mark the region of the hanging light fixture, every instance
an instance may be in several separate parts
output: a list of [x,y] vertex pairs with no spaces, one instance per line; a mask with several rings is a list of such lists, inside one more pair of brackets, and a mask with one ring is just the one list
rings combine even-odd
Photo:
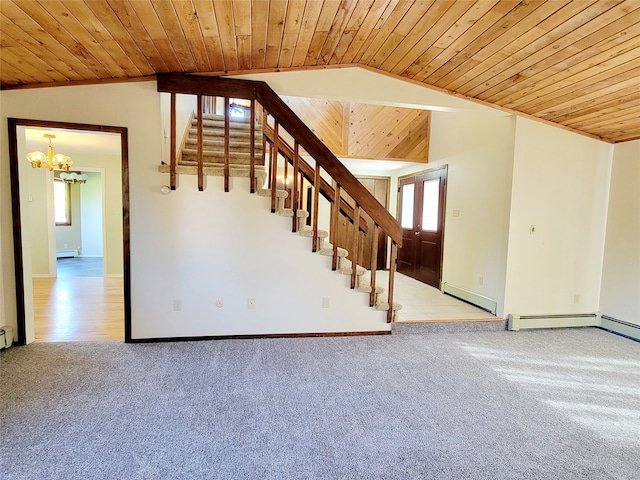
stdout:
[[68,171],[70,167],[73,163],[70,157],[60,154],[54,154],[52,143],[52,139],[57,137],[55,135],[49,134],[44,134],[43,136],[49,139],[49,143],[46,154],[38,151],[28,153],[27,158],[33,168],[48,168],[50,171],[55,169]]
[[86,174],[74,172],[69,173],[63,172],[58,177],[66,183],[75,184],[85,184],[88,179],[88,175]]

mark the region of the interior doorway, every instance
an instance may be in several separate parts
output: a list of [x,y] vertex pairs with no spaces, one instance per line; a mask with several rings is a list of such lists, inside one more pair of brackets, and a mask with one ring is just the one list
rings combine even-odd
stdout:
[[[130,289],[128,164],[127,128],[18,119],[8,119],[13,212],[17,316],[17,344],[25,344],[37,339],[36,324],[52,331],[55,335],[43,341],[113,339],[113,325],[117,325],[116,337],[129,341],[131,337],[130,314],[131,310]],[[84,247],[88,257],[100,258],[103,275],[94,277],[73,276],[58,276],[57,261],[59,248],[55,232],[53,190],[55,171],[60,180],[60,169],[32,168],[26,160],[26,154],[29,149],[26,130],[51,131],[63,137],[67,134],[94,140],[108,137],[112,144],[115,139],[116,155],[108,168],[92,165],[94,183],[100,187],[86,192],[88,200],[84,217],[85,230],[94,232],[85,244],[77,241],[67,242],[71,257],[81,257]],[[115,208],[102,215],[106,195]],[[110,321],[110,332],[105,333],[105,326],[115,310],[119,322]],[[74,148],[73,142],[59,142],[58,147]],[[77,214],[75,224],[81,229],[82,214]],[[86,158],[105,158],[95,151]],[[45,208],[35,205],[36,201],[47,204]],[[82,166],[82,160],[73,164],[74,168]],[[35,233],[39,227],[42,236]],[[39,191],[43,198],[38,198]],[[76,153],[78,159],[83,157]]]
[[442,276],[442,267],[443,245],[447,174],[447,166],[440,168],[405,177],[399,179],[399,216],[403,234],[403,244],[398,253],[397,271],[439,289]]

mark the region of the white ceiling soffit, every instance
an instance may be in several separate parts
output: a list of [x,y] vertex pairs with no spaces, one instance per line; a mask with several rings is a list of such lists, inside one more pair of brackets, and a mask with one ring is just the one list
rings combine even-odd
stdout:
[[93,132],[73,130],[45,128],[27,127],[25,130],[26,145],[27,151],[39,151],[46,152],[48,141],[43,135],[48,133],[57,136],[52,141],[55,153],[59,153],[70,156],[75,153],[87,153],[105,155],[121,155],[121,139],[119,134],[106,132]]

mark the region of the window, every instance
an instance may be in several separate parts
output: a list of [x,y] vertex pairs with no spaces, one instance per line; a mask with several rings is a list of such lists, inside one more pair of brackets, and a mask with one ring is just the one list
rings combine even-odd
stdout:
[[58,226],[71,226],[70,195],[70,184],[56,179],[54,182],[54,198],[55,224]]
[[414,225],[414,196],[415,184],[411,183],[402,186],[402,198],[401,221],[401,227],[407,229],[413,229]]
[[439,198],[440,193],[439,190],[440,179],[424,180],[423,187],[423,207],[422,230],[436,232],[438,228]]

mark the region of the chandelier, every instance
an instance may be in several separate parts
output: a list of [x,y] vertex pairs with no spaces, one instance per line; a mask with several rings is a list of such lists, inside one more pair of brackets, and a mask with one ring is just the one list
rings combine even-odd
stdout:
[[69,173],[63,172],[58,177],[66,183],[75,184],[82,184],[86,183],[89,175],[85,174],[74,172]]
[[48,168],[50,171],[55,169],[68,171],[70,167],[73,163],[70,157],[60,154],[54,154],[52,143],[52,139],[56,138],[55,135],[49,134],[44,134],[43,136],[49,139],[49,143],[46,154],[38,151],[28,153],[27,158],[33,168]]

